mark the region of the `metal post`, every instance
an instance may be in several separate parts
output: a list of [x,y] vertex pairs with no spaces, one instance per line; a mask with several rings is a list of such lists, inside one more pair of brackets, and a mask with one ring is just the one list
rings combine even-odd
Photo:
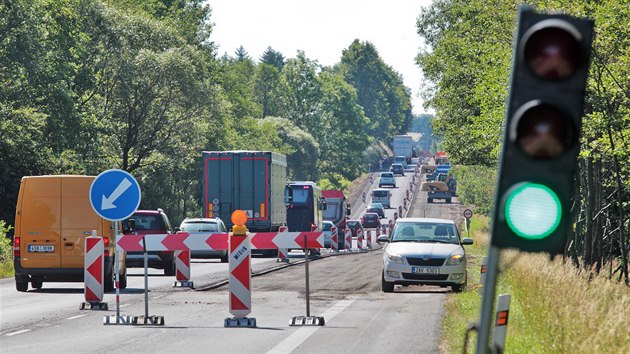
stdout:
[[145,289],[144,293],[145,301],[145,320],[149,318],[148,302],[148,255],[146,249],[146,243],[144,235],[142,239],[143,240],[144,262],[144,285]]
[[118,235],[119,231],[118,227],[118,223],[119,222],[115,221],[115,233],[114,238],[116,243],[115,248],[115,277],[116,299],[116,323],[118,324],[120,320],[120,288],[119,283],[120,279],[119,270],[119,261],[120,253],[118,247]]
[[486,280],[484,288],[479,325],[479,329],[476,353],[479,354],[484,354],[488,353],[488,346],[492,321],[492,318],[494,299],[496,288],[496,282],[498,274],[499,250],[496,246],[490,246],[488,256],[488,262]]
[[305,233],[304,237],[305,253],[305,279],[306,285],[305,289],[306,289],[305,293],[306,303],[306,316],[310,318],[310,298],[309,277],[309,257],[308,252],[307,237]]

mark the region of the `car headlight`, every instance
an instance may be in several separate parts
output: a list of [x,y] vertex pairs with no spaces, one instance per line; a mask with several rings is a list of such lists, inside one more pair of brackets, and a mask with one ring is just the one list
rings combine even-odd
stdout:
[[403,257],[396,253],[388,253],[387,255],[387,259],[391,262],[393,263],[404,264],[405,262]]
[[462,254],[458,254],[450,257],[449,258],[446,263],[446,265],[458,265],[462,263],[465,259],[464,255]]

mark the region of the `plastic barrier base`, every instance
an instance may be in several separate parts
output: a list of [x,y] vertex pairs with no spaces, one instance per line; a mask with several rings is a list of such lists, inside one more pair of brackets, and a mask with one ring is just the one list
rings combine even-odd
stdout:
[[224,321],[224,327],[240,327],[255,328],[256,326],[256,319],[254,318],[250,318],[246,317],[240,318],[232,317],[234,318],[226,318]]
[[292,318],[289,325],[292,326],[324,326],[325,322],[324,317],[320,316],[297,316]]
[[82,302],[79,309],[82,310],[104,310],[104,311],[108,310],[108,303],[104,302]]
[[176,281],[173,283],[173,287],[176,288],[180,288],[178,287],[185,288],[193,288],[193,282],[191,281]]
[[123,315],[119,316],[112,315],[104,317],[103,322],[104,325],[133,325],[132,320],[130,316]]
[[141,316],[133,316],[131,321],[133,325],[156,325],[163,326],[165,322],[163,316],[147,316],[149,317]]

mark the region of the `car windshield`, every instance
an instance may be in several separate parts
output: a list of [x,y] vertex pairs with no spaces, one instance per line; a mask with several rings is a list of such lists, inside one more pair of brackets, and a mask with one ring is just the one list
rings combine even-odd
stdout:
[[164,222],[160,214],[156,214],[154,215],[134,215],[129,219],[133,219],[135,222],[135,230],[165,230],[166,228]]
[[460,244],[455,226],[452,224],[428,222],[402,222],[395,225],[392,237],[392,242],[432,242],[445,243]]
[[219,230],[218,224],[215,222],[203,221],[184,222],[180,227],[181,230],[191,233],[198,232],[218,232]]
[[387,197],[387,196],[389,192],[386,190],[373,190],[372,195],[375,197]]
[[347,224],[349,228],[354,228],[358,227],[359,223],[358,221],[348,221]]
[[391,173],[383,173],[382,172],[381,177],[389,178],[393,178],[393,174]]
[[323,226],[323,231],[331,231],[332,225],[331,223],[324,223]]

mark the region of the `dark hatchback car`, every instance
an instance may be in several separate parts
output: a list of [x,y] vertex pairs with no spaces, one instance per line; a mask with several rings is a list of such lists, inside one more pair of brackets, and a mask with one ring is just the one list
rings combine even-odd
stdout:
[[357,220],[348,220],[347,223],[347,227],[351,230],[352,236],[353,237],[357,237],[357,234],[358,230],[363,230],[363,228],[361,224],[361,221]]
[[404,168],[402,164],[392,164],[390,170],[394,175],[400,175],[404,176]]
[[367,206],[366,211],[366,213],[376,213],[378,214],[380,218],[385,218],[385,211],[384,206],[380,203],[371,203]]
[[[168,218],[161,208],[156,210],[138,210],[129,218],[124,221],[123,225],[126,229],[129,224],[129,220],[133,220],[133,229],[129,230],[125,230],[125,233],[131,232],[132,234],[143,235],[149,235],[170,234],[174,233]],[[163,269],[165,275],[170,276],[175,275],[174,251],[147,251],[148,267],[154,268]],[[126,254],[126,261],[127,267],[144,267],[144,253],[141,251],[128,251]]]
[[362,218],[362,224],[363,228],[376,228],[380,227],[380,218],[378,214],[374,213],[366,212]]

